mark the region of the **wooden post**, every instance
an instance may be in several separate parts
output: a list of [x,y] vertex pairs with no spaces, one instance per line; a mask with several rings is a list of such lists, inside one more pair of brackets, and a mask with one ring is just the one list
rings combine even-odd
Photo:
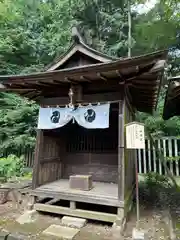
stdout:
[[75,210],[76,208],[76,202],[72,201],[70,201],[70,209]]
[[119,101],[119,106],[118,123],[118,199],[122,201],[124,201],[124,176],[125,178],[124,173],[124,107],[125,103],[126,102],[122,101],[120,103]]
[[35,152],[34,163],[33,170],[33,174],[32,189],[35,189],[39,184],[39,171],[40,161],[40,157],[42,153],[43,149],[43,130],[38,130],[37,132],[36,143]]

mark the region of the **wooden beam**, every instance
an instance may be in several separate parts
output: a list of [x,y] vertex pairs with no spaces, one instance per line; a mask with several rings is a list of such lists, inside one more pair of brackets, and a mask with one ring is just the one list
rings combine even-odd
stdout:
[[130,85],[134,86],[134,85],[138,87],[140,86],[138,85],[142,85],[146,87],[151,86],[149,87],[159,85],[159,82],[161,81],[155,80],[156,81],[149,80],[145,81],[145,79],[134,78],[134,79],[135,80],[131,81],[133,79],[128,79],[127,81],[127,85]]
[[132,97],[131,96],[128,90],[126,93],[127,94],[125,98],[125,102],[130,111],[134,116],[136,111],[136,110],[134,106],[133,105]]
[[4,86],[6,85],[0,83],[0,91],[15,91],[13,90],[18,91],[34,91],[37,89],[33,88],[26,88],[28,87],[24,84],[16,84],[6,83],[7,86]]
[[66,82],[74,84],[78,84],[76,83],[80,82],[69,77],[66,77],[64,78]]
[[[147,86],[146,86],[142,84],[140,85],[141,84],[137,85],[136,86],[133,82],[133,84],[127,84],[127,86],[129,86],[138,90],[138,89],[142,89],[147,90]],[[158,91],[159,87],[160,86],[156,86],[152,85],[153,86],[148,85],[149,88],[148,89],[156,90],[157,89]]]
[[88,77],[82,76],[79,78],[83,81],[87,82],[91,82],[91,81]]
[[60,201],[62,199],[58,198],[53,198],[55,199],[52,199],[49,201],[44,204],[51,205],[52,205]]
[[28,92],[30,90],[30,91],[33,90],[35,91],[36,89],[27,89],[17,88],[15,89],[7,88],[5,89],[0,89],[0,92],[6,92],[19,93],[20,95],[20,93],[25,91]]
[[150,71],[151,73],[161,71],[159,70],[163,70],[166,63],[166,61],[164,60],[158,60],[155,65],[154,65]]
[[111,198],[104,196],[101,197],[97,196],[87,196],[86,194],[82,194],[67,192],[59,191],[54,191],[50,189],[44,190],[39,190],[39,188],[37,188],[30,192],[30,194],[33,196],[41,197],[46,198],[61,198],[61,200],[65,200],[78,202],[82,202],[94,204],[109,206],[120,207],[124,207],[124,202],[119,200],[118,201],[118,197],[111,197]]
[[125,106],[125,102],[123,99],[123,101],[119,103],[118,123],[118,197],[119,201],[124,201],[124,194],[125,180],[124,157],[125,146],[124,141],[124,122]]
[[43,141],[44,137],[43,134],[43,130],[38,129],[37,132],[36,142],[35,153],[34,161],[33,172],[32,189],[36,189],[34,188],[38,187],[39,183],[39,171],[40,161],[41,155],[43,151]]
[[[122,99],[122,93],[120,92],[112,92],[108,93],[96,94],[86,95],[82,95],[82,99],[81,103],[87,104],[90,103],[106,102],[111,101],[118,101]],[[44,98],[41,103],[44,105],[61,105],[65,105],[69,103],[69,98],[67,97],[58,97],[56,98]]]
[[141,100],[146,101],[152,103],[150,102],[155,101],[156,103],[157,94],[153,95],[154,96],[146,94],[145,94],[141,92],[136,92],[138,93],[134,93],[132,96],[134,97],[132,97],[132,101],[137,101]]
[[107,81],[109,79],[106,77],[101,73],[97,73],[97,76],[104,81]]
[[125,83],[125,79],[123,75],[121,74],[119,70],[116,70],[116,72],[117,76],[121,79],[120,80],[119,84],[124,83]]
[[117,216],[116,214],[110,214],[102,212],[93,211],[77,209],[73,209],[65,207],[56,206],[48,205],[38,203],[34,205],[34,209],[37,211],[39,211],[53,213],[64,215],[67,215],[77,217],[85,218],[95,220],[103,221],[108,222],[112,222],[112,223],[116,220]]
[[37,81],[36,83],[41,86],[49,87],[53,88],[51,87],[55,87],[59,85],[62,85],[63,83],[56,80],[52,80],[52,81],[48,83],[40,81]]
[[61,86],[66,86],[66,83],[58,80],[53,80],[54,86],[60,85]]
[[[132,73],[125,77],[126,81],[126,82],[130,82],[135,80],[142,76],[145,76],[143,77],[145,78],[146,74],[152,69],[155,64],[155,62],[154,60],[151,64],[145,65],[141,67],[137,66],[136,67],[136,71]],[[142,81],[144,81],[144,79],[143,79]]]
[[37,99],[41,98],[41,93],[38,93],[40,94],[36,94],[35,96],[29,98],[30,100],[37,101]]
[[29,81],[26,83],[25,82],[25,86],[31,86],[37,89],[38,87],[38,89],[43,87],[44,88],[53,88],[58,86],[62,86],[61,87],[65,85],[65,83],[55,80],[52,80],[48,82],[43,82],[42,80],[40,81],[35,81],[37,82]]
[[29,92],[22,93],[21,96],[30,97],[31,97],[31,95],[35,92],[33,91],[27,91]]

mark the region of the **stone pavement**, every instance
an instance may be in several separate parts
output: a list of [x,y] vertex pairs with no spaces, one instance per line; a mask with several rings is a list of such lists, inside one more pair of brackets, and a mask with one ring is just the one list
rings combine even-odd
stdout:
[[61,239],[66,239],[70,240],[74,239],[75,235],[77,235],[80,230],[78,229],[64,226],[56,225],[52,225],[46,229],[42,234],[53,236],[57,237]]

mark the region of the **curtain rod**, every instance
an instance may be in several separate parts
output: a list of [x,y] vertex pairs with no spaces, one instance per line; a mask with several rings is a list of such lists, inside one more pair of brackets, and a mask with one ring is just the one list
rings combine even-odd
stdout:
[[[115,100],[113,101],[99,102],[84,103],[77,103],[72,105],[77,106],[84,106],[97,104],[96,105],[106,104],[110,103],[108,104],[114,103],[118,103],[122,101],[123,100]],[[42,104],[42,107],[68,107],[68,104],[51,104],[47,105],[46,103],[46,105]]]

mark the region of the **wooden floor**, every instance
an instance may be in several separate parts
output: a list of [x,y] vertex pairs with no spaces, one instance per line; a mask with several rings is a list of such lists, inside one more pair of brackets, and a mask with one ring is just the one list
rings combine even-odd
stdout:
[[96,204],[112,206],[122,207],[123,203],[122,202],[118,200],[118,185],[116,184],[107,183],[99,182],[95,182],[93,183],[93,187],[90,191],[86,191],[70,189],[69,186],[69,180],[63,179],[57,181],[43,185],[39,187],[32,191],[31,195],[36,196],[43,197],[58,198],[71,201],[82,202],[92,203]]

